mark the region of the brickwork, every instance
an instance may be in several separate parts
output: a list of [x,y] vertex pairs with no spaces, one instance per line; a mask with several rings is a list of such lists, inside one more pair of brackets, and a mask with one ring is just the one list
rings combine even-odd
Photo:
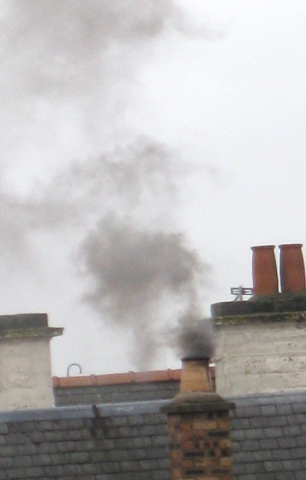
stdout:
[[187,479],[220,480],[232,480],[231,442],[230,437],[230,423],[228,411],[219,411],[217,412],[204,412],[188,413],[169,415],[168,421],[171,471],[170,476],[171,480]]

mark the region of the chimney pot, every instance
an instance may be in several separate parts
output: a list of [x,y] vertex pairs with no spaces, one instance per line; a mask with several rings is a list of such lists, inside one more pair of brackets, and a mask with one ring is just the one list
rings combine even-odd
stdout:
[[253,252],[252,265],[253,284],[254,294],[257,295],[270,295],[278,293],[278,279],[276,263],[274,251],[276,245],[267,245],[263,246],[255,246],[251,247]]
[[212,383],[210,375],[209,364],[209,358],[183,358],[182,361],[182,367],[180,387],[180,393],[195,392],[212,392]]
[[303,292],[306,290],[305,283],[305,269],[303,256],[302,251],[302,244],[283,244],[279,245],[280,253],[280,271],[281,289],[282,293],[292,293]]

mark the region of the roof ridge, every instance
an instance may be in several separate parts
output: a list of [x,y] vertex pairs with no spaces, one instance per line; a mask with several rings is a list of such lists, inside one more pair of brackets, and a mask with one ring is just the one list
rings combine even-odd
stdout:
[[133,372],[133,371],[128,372],[96,375],[92,374],[87,376],[63,377],[53,376],[52,379],[54,388],[62,387],[95,386],[109,385],[113,384],[132,383],[157,382],[180,381],[181,369],[167,369],[165,370],[158,370]]

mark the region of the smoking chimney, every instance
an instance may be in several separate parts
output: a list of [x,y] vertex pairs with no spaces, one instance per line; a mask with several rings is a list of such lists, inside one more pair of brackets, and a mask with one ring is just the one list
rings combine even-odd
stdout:
[[170,404],[161,410],[168,414],[168,430],[170,450],[170,480],[181,480],[199,478],[206,480],[219,480],[223,479],[232,480],[233,476],[232,467],[229,411],[235,405],[228,402],[215,392],[212,391],[212,384],[209,371],[209,359],[204,352],[196,358],[183,358],[180,391],[172,400]]

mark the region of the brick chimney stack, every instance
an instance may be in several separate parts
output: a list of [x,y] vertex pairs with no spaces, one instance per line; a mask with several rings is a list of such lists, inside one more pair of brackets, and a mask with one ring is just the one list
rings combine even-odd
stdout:
[[234,408],[234,404],[228,402],[212,390],[212,385],[209,373],[209,359],[199,358],[197,359],[183,359],[180,392],[172,400],[170,404],[161,410],[168,414],[168,430],[170,450],[170,460],[171,464],[170,475],[170,480],[233,480],[232,466],[229,410]]

